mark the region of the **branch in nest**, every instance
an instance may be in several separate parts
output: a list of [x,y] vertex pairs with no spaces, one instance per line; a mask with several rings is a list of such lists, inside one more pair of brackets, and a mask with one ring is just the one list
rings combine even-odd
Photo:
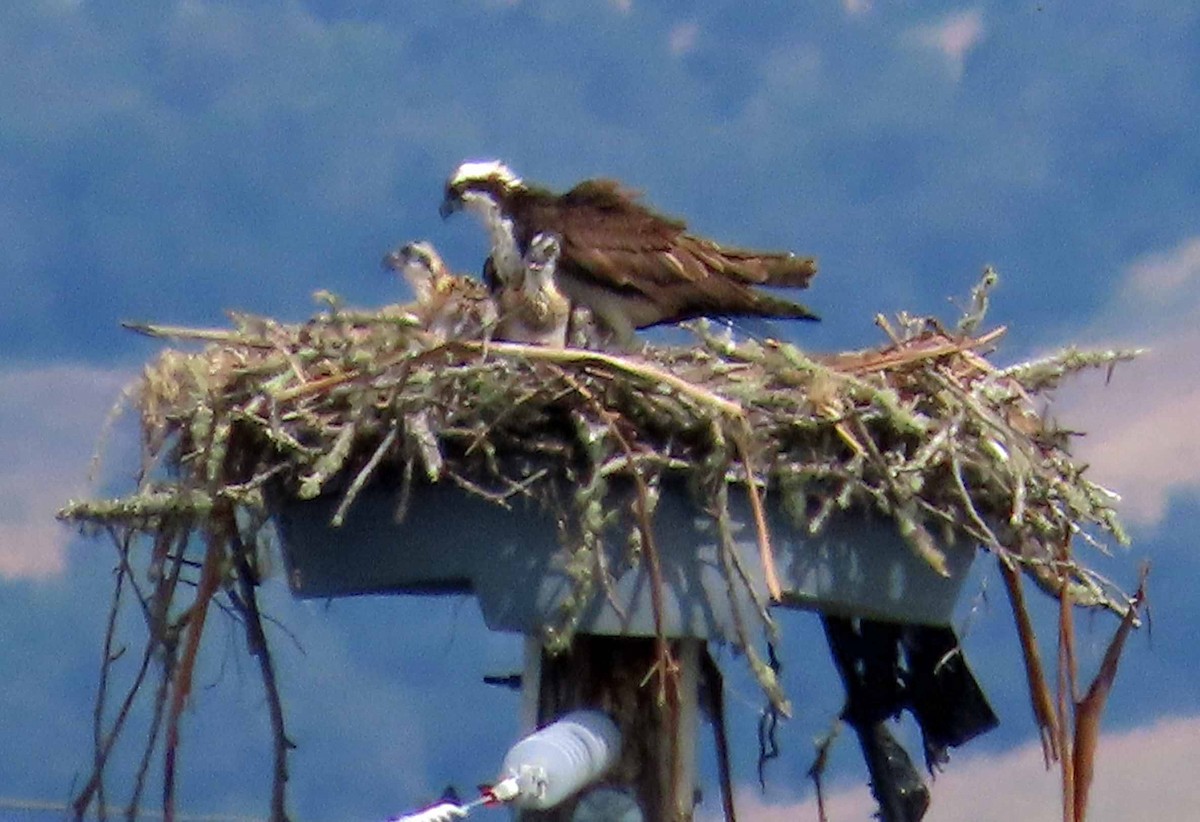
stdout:
[[248,336],[240,331],[225,329],[198,329],[185,327],[124,321],[120,325],[126,329],[143,335],[161,339],[175,339],[217,343],[267,349],[273,348],[274,344],[270,340]]
[[[527,359],[580,364],[599,363],[630,376],[670,387],[678,393],[728,416],[741,417],[745,414],[741,406],[695,384],[659,369],[648,363],[641,363],[625,358],[583,349],[563,349],[502,342],[490,342],[487,347],[488,353],[516,355]],[[469,343],[464,347],[482,351],[483,343]]]
[[1007,367],[1000,372],[1001,376],[1016,379],[1030,391],[1036,393],[1052,388],[1072,373],[1093,368],[1111,368],[1118,363],[1130,361],[1149,352],[1147,348],[1115,349],[1096,351],[1083,351],[1071,346],[1051,356]]
[[[713,502],[713,516],[718,531],[718,549],[727,586],[729,607],[738,643],[742,648],[756,680],[773,707],[783,716],[791,717],[791,706],[773,669],[760,658],[751,640],[742,615],[736,591],[736,580],[741,581],[746,588],[751,599],[756,597],[743,568],[740,572],[737,566],[737,548],[732,532],[728,510],[727,485],[723,482],[718,482]],[[768,616],[767,626],[773,625]]]

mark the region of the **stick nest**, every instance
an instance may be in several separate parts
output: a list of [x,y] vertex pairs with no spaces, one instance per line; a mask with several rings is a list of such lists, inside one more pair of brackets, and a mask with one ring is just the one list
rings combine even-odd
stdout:
[[201,527],[216,508],[229,505],[265,515],[264,486],[301,500],[329,493],[341,494],[336,525],[364,486],[379,475],[399,479],[399,492],[414,477],[454,482],[499,504],[518,494],[547,499],[552,489],[573,488],[581,543],[604,529],[601,505],[607,480],[629,475],[649,489],[665,474],[682,474],[711,490],[714,480],[751,485],[776,497],[799,525],[816,534],[836,510],[879,512],[894,519],[903,538],[937,571],[945,573],[940,544],[963,539],[1000,554],[1026,570],[1044,589],[1080,604],[1126,611],[1128,600],[1075,558],[1074,539],[1127,541],[1112,506],[1117,496],[1089,480],[1068,449],[1070,435],[1039,412],[1037,398],[1076,371],[1131,359],[1137,351],[1063,352],[1041,360],[1000,368],[987,358],[1004,328],[981,334],[950,332],[932,319],[901,317],[897,328],[878,317],[888,341],[874,349],[819,357],[776,340],[736,342],[702,322],[691,326],[697,342],[689,347],[651,347],[625,355],[474,340],[434,341],[402,306],[366,313],[344,310],[327,295],[328,308],[303,324],[287,325],[256,316],[232,315],[232,328],[211,330],[140,326],[136,329],[159,337],[207,342],[199,352],[169,349],[148,365],[131,394],[140,414],[145,466],[136,492],[122,499],[73,502],[60,514],[69,520],[150,533]]
[[[395,489],[401,509],[412,482],[451,482],[502,506],[523,495],[552,507],[560,517],[563,546],[581,603],[610,581],[602,541],[626,527],[631,561],[647,561],[658,631],[654,677],[661,706],[680,681],[662,627],[661,589],[651,522],[661,480],[684,478],[715,522],[730,590],[751,586],[745,568],[734,557],[728,485],[745,486],[755,517],[766,586],[779,598],[761,497],[785,508],[796,527],[816,533],[838,512],[888,515],[913,550],[937,572],[946,573],[942,545],[966,540],[999,555],[1018,619],[1035,713],[1045,741],[1055,741],[1066,720],[1055,714],[1020,595],[1018,568],[1063,604],[1108,607],[1133,622],[1137,605],[1075,557],[1076,537],[1097,546],[1127,542],[1113,509],[1115,495],[1089,480],[1067,450],[1070,436],[1038,411],[1038,397],[1074,372],[1130,359],[1137,351],[1064,352],[1033,362],[998,368],[988,358],[1004,329],[976,334],[993,273],[975,290],[975,309],[951,332],[929,319],[901,316],[896,326],[876,317],[888,339],[875,349],[819,357],[777,340],[737,342],[702,323],[691,326],[696,341],[689,347],[647,346],[635,355],[536,347],[469,338],[447,341],[422,329],[420,313],[402,305],[365,313],[345,310],[326,294],[327,308],[306,323],[290,325],[255,316],[233,315],[231,327],[216,330],[137,326],[136,331],[191,344],[164,351],[125,393],[140,415],[142,462],[134,492],[120,498],[71,502],[59,517],[112,536],[120,558],[109,616],[95,718],[93,772],[72,802],[78,816],[105,803],[104,775],[111,752],[153,667],[160,669],[151,725],[128,805],[135,812],[158,739],[163,740],[164,814],[173,808],[181,723],[210,604],[236,617],[260,666],[272,726],[274,761],[271,819],[286,819],[289,738],[256,590],[265,572],[260,552],[269,545],[271,504],[332,494],[339,500],[333,524],[340,524],[362,489],[373,481]],[[147,637],[137,672],[117,711],[106,721],[110,671],[122,655],[114,635],[125,592],[133,593],[145,618]],[[737,641],[774,711],[790,711],[772,664],[759,657],[746,625],[737,619]],[[551,649],[569,643],[577,608],[569,603],[558,624],[544,626]],[[765,600],[756,595],[758,622],[771,640],[774,628]],[[144,538],[153,549],[136,555],[132,547]]]

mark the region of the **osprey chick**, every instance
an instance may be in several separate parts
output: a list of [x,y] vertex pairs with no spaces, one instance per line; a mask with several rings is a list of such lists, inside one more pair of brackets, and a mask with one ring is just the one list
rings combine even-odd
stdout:
[[561,239],[561,255],[557,266],[559,287],[572,301],[586,306],[624,342],[632,341],[633,330],[703,316],[754,316],[817,319],[805,306],[759,293],[753,286],[806,287],[816,272],[816,260],[784,252],[764,252],[725,246],[687,232],[683,222],[656,213],[640,203],[637,195],[611,180],[588,180],[560,195],[526,183],[500,161],[463,162],[447,181],[441,212],[444,217],[462,208],[476,213],[488,228],[492,249],[492,267],[501,283],[521,276],[522,255],[537,234],[553,234]]
[[434,246],[426,241],[409,243],[389,253],[383,260],[384,267],[400,273],[411,286],[416,298],[410,310],[424,329],[429,332],[437,344],[454,339],[476,339],[490,335],[497,322],[496,307],[487,289],[476,280],[451,273]]
[[518,276],[507,278],[498,293],[499,311],[500,315],[497,338],[512,341],[561,347],[565,345],[572,304],[558,289],[555,276],[561,252],[560,242],[555,235],[540,233],[533,238],[523,259],[522,269]]

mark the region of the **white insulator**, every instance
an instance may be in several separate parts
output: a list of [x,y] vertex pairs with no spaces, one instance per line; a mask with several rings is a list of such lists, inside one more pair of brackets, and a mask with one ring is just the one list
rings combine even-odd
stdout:
[[522,739],[510,749],[502,764],[502,776],[516,778],[521,790],[512,803],[525,809],[547,809],[557,805],[603,775],[618,760],[621,742],[619,730],[613,721],[601,711],[581,710],[568,713],[549,725]]
[[426,810],[395,819],[390,822],[449,822],[454,819],[458,819],[466,816],[469,811],[461,806],[451,803],[441,803]]

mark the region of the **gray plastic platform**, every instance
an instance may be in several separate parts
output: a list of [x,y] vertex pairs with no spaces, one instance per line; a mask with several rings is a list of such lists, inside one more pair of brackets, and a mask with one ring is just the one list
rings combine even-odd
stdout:
[[[359,594],[474,593],[489,629],[535,634],[554,617],[573,586],[561,567],[563,558],[554,521],[532,503],[516,500],[511,512],[447,483],[432,485],[414,484],[404,522],[395,523],[396,492],[378,487],[364,490],[339,529],[329,526],[338,498],[280,504],[276,518],[292,589],[297,596],[319,598]],[[776,563],[787,606],[821,610],[834,614],[930,625],[947,625],[976,549],[966,544],[945,546],[951,577],[940,577],[904,543],[889,519],[866,517],[833,519],[816,538],[799,531],[768,501],[767,516]],[[665,627],[669,636],[733,639],[729,591],[720,560],[714,525],[683,489],[663,490],[654,518],[656,540],[665,582]],[[613,589],[625,615],[623,619],[599,591],[585,607],[577,630],[593,634],[654,635],[648,574],[645,561],[616,579]],[[738,550],[760,600],[766,599],[759,549],[745,492],[731,487],[730,504]],[[609,541],[610,567],[617,567],[626,540],[617,534]],[[744,586],[735,586],[746,624],[755,624]]]

